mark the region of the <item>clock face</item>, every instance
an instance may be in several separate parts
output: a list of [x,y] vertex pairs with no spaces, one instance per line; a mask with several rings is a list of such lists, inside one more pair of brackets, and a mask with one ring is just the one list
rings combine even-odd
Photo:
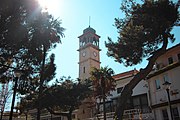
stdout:
[[96,58],[97,54],[94,50],[93,54]]
[[83,52],[82,55],[84,58],[86,56],[86,52]]

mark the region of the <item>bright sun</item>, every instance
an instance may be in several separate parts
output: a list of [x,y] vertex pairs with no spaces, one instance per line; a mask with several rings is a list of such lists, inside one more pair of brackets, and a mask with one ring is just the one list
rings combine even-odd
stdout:
[[43,9],[45,9],[49,12],[51,12],[57,10],[58,6],[58,0],[38,0],[40,5]]

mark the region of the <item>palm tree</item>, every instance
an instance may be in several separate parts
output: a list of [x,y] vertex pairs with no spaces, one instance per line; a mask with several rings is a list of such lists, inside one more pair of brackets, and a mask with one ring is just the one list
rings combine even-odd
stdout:
[[[38,98],[40,99],[42,95],[43,87],[46,77],[45,71],[46,67],[45,65],[47,61],[46,60],[48,52],[52,50],[52,49],[56,47],[57,43],[61,43],[61,38],[65,36],[64,35],[63,33],[65,29],[64,28],[60,26],[61,22],[60,20],[54,19],[54,17],[47,12],[43,13],[40,13],[36,20],[32,21],[32,22],[30,25],[32,26],[30,30],[31,35],[30,46],[32,54],[36,54],[34,55],[40,54],[40,59],[39,57],[41,69],[40,70],[40,74],[39,93]],[[40,120],[41,102],[39,100],[39,105],[37,115],[37,120]],[[36,57],[38,57],[37,55]],[[35,49],[32,49],[33,48]]]
[[115,85],[116,87],[115,81],[112,76],[114,73],[114,72],[110,67],[109,69],[106,65],[106,67],[101,67],[100,69],[96,68],[93,69],[90,74],[91,74],[91,78],[90,78],[93,82],[95,97],[98,97],[100,100],[103,99],[103,112],[104,120],[106,120],[106,113],[105,100],[108,95],[110,95],[110,91],[115,90]]

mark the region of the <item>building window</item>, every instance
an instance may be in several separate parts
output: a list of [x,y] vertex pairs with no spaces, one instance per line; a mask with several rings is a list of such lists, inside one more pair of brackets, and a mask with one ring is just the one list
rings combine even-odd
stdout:
[[178,61],[180,61],[180,53],[176,55],[178,56]]
[[85,73],[85,67],[83,67],[83,73]]
[[169,120],[167,111],[168,110],[164,109],[162,111],[163,120]]
[[118,89],[117,87],[117,92],[118,94],[122,92],[123,87],[119,87]]
[[163,79],[165,83],[166,81],[169,82],[170,82],[170,80],[168,76],[168,74],[164,74],[166,75],[163,75]]
[[157,90],[161,88],[160,85],[160,80],[155,80],[156,90]]
[[126,105],[125,109],[133,109],[133,100],[131,96],[126,102]]
[[180,119],[177,107],[173,108],[172,107],[172,111],[174,120],[179,120]]
[[148,100],[147,95],[143,95],[143,97],[142,95],[140,99],[141,101],[141,108],[143,113],[149,113],[150,111],[148,103]]
[[134,97],[136,98],[133,98],[133,104],[135,109],[140,109],[141,108],[140,105],[140,99],[138,97]]
[[173,58],[171,57],[168,58],[168,63],[171,64],[173,63]]
[[134,109],[141,109],[142,111],[142,113],[146,113],[150,112],[148,104],[148,101],[147,94],[143,94],[143,95],[134,96],[133,99],[133,103]]

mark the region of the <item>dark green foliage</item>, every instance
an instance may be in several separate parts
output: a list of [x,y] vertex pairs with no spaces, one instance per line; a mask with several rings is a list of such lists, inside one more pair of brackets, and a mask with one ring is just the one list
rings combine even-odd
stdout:
[[[52,16],[47,13],[42,13],[37,0],[33,0],[29,1],[30,0],[2,0],[0,6],[0,28],[1,26],[0,33],[0,76],[2,83],[7,81],[12,80],[14,71],[19,69],[23,73],[20,79],[19,83],[21,84],[20,87],[29,85],[34,86],[35,83],[37,88],[38,79],[40,79],[41,69],[44,54],[46,59],[48,52],[57,45],[55,44],[60,42],[60,36],[62,37],[65,35],[63,34],[64,28],[60,27],[61,21],[55,20]],[[44,81],[49,81],[55,76],[55,72],[54,55],[51,55],[49,61],[45,62],[46,66],[45,67],[45,73],[49,73],[44,76]],[[43,50],[44,46],[46,49],[45,54]]]
[[[77,109],[78,107],[84,99],[91,95],[92,91],[91,92],[90,85],[91,87],[90,81],[85,81],[83,84],[79,81],[74,81],[69,78],[62,78],[59,80],[57,80],[55,84],[50,87],[46,88],[44,86],[43,94],[42,92],[42,96],[40,99],[42,107],[42,108],[46,108],[51,111],[58,111],[59,113],[60,114],[68,111],[69,113],[64,116],[68,116],[68,114],[71,114],[73,110]],[[22,99],[20,107],[21,106],[22,106],[21,109],[28,109],[37,108],[37,101],[38,99],[36,93],[34,93],[27,96],[25,97],[27,98]]]
[[115,25],[119,32],[118,42],[113,42],[109,37],[109,41],[105,44],[108,49],[108,56],[114,57],[116,61],[122,63],[126,66],[130,66],[135,65],[141,62],[144,57],[150,57],[152,54],[154,52],[161,46],[163,42],[165,37],[166,37],[173,42],[175,40],[174,36],[171,32],[172,28],[176,25],[179,24],[179,19],[178,7],[177,5],[167,0],[162,0],[164,1],[157,1],[153,2],[145,1],[145,3],[141,5],[133,3],[131,9],[127,8],[126,11],[128,15],[126,18],[122,19],[115,18]]
[[9,61],[9,59],[13,59],[11,58],[16,56],[14,55],[20,54],[16,57],[22,57],[20,55],[21,54],[24,52],[24,48],[26,44],[27,46],[28,36],[28,29],[27,24],[29,20],[30,17],[34,18],[35,17],[31,15],[33,14],[36,15],[41,12],[40,11],[38,4],[36,0],[28,1],[30,0],[1,0],[0,9],[0,57],[1,59],[0,64],[3,65],[5,61]]
[[[12,74],[15,69],[22,69],[27,72],[26,70],[28,69],[27,66],[31,64],[32,66],[32,62],[30,62],[31,57],[33,60],[32,56],[28,56],[28,51],[25,47],[27,46],[28,40],[28,30],[27,23],[30,16],[30,14],[40,12],[37,1],[33,0],[31,2],[27,0],[2,0],[0,6],[0,55],[0,76],[4,76],[8,77],[7,80],[11,80],[13,76]],[[32,7],[36,7],[34,6],[38,7],[35,9],[30,8]],[[31,68],[29,68],[30,72]]]
[[[51,101],[52,107],[57,107],[57,106],[63,111],[69,111],[71,109],[75,109],[81,104],[82,100],[83,100],[89,96],[91,92],[90,87],[90,82],[86,81],[86,82],[82,84],[81,82],[73,82],[73,80],[68,79],[64,78],[66,79],[63,78],[63,81],[59,81],[59,83],[57,83],[45,91],[45,95],[43,99],[46,99],[48,102],[50,97],[52,99],[54,100],[53,103]],[[46,105],[46,103],[43,104]],[[49,107],[48,105],[47,107]]]
[[49,59],[50,60],[46,62],[44,76],[46,84],[47,83],[55,77],[56,66],[54,62],[55,56],[56,55],[52,54],[51,55]]
[[60,37],[64,37],[64,34],[62,33],[64,30],[65,29],[60,26],[61,22],[57,20],[55,20],[52,16],[47,13],[41,13],[36,19],[30,23],[29,38],[30,38],[29,47],[30,47],[32,52],[35,52],[39,50],[42,50],[42,45],[48,50],[50,50],[55,47],[57,43],[61,42],[60,39]]
[[94,89],[94,96],[99,98],[102,99],[102,91],[103,87],[105,89],[105,93],[106,97],[110,95],[110,91],[116,90],[115,89],[116,85],[116,81],[114,80],[112,76],[114,75],[114,71],[110,68],[109,69],[106,65],[106,67],[102,67],[99,69],[95,68],[91,71],[90,75],[91,73],[91,75],[90,79],[92,80],[92,84]]
[[[18,82],[19,86],[18,84],[18,90],[17,88],[18,93],[22,94],[23,95],[31,92],[35,92],[38,91],[39,87],[40,77],[40,66],[33,66],[37,68],[31,70],[34,70],[30,72],[28,71],[23,71],[23,73]],[[54,63],[54,56],[55,58],[54,54],[52,54],[49,59],[49,61],[48,59],[45,66],[44,85],[42,86],[47,86],[47,85],[55,76],[56,65]],[[36,70],[38,71],[33,71]]]
[[22,98],[21,98],[20,102],[17,106],[17,108],[20,112],[20,114],[24,113],[26,111],[31,110],[35,108],[37,108],[37,96],[38,96],[37,92],[34,92],[30,93],[24,97]]

